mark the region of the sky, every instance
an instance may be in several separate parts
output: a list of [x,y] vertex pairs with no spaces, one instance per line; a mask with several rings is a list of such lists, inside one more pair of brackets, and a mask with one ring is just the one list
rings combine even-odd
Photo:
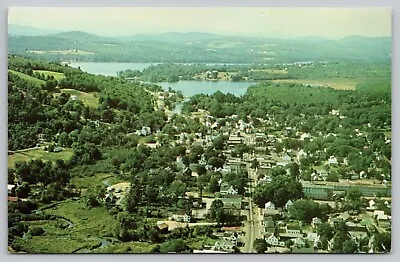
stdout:
[[8,10],[8,23],[13,24],[31,26],[48,29],[54,29],[66,31],[78,30],[105,36],[119,36],[148,33],[179,32],[204,32],[237,35],[247,34],[256,35],[267,35],[273,33],[285,36],[320,36],[330,38],[339,38],[352,35],[373,36],[391,36],[391,8],[385,8],[254,8],[242,8],[216,7],[212,8],[186,7],[166,7],[162,8],[148,7],[112,7],[102,8],[96,7],[80,8],[62,7],[54,8],[32,7],[15,7]]

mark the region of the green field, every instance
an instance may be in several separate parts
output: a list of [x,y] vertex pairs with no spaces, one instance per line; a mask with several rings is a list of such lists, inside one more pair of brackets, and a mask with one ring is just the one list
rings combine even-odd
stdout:
[[37,149],[33,149],[21,152],[18,152],[11,155],[8,155],[8,167],[11,168],[15,167],[15,162],[27,161],[31,159],[40,159],[44,161],[49,161],[56,162],[57,159],[68,160],[74,155],[73,150],[69,148],[63,148],[63,151],[59,152],[49,152],[45,151],[42,147]]
[[43,212],[47,214],[52,214],[64,217],[70,221],[62,219],[50,220],[46,220],[27,222],[30,228],[37,226],[42,227],[46,233],[42,236],[38,236],[19,239],[18,244],[26,251],[30,253],[72,253],[84,249],[88,251],[97,247],[101,244],[102,240],[111,240],[116,227],[118,223],[114,216],[110,215],[105,207],[88,208],[82,200],[77,201],[67,200],[54,207]]
[[97,173],[96,175],[90,176],[79,177],[77,176],[72,177],[70,181],[71,184],[75,185],[76,188],[83,189],[92,188],[98,185],[102,185],[103,186],[108,185],[112,185],[123,181],[115,177],[115,174],[103,173]]
[[58,81],[64,78],[65,78],[65,74],[63,73],[51,71],[45,70],[33,70],[33,72],[42,74],[46,76],[52,76]]
[[25,80],[34,84],[39,87],[43,84],[45,84],[45,81],[28,75],[23,73],[12,70],[8,70],[8,72],[10,72],[16,75]]
[[355,90],[356,86],[359,82],[359,81],[352,79],[334,79],[330,78],[330,79],[321,80],[303,79],[282,79],[272,80],[272,82],[279,83],[292,83],[308,85],[315,85],[328,86],[334,89],[339,90]]
[[103,248],[99,248],[93,251],[92,253],[102,253],[104,254],[109,253],[113,254],[118,253],[150,253],[152,250],[156,245],[157,244],[153,244],[142,242],[127,242],[125,243],[119,243],[111,245],[108,246]]
[[98,107],[99,105],[98,97],[96,92],[87,93],[83,92],[73,89],[61,89],[61,92],[70,94],[71,95],[75,95],[80,100],[87,106],[94,107]]

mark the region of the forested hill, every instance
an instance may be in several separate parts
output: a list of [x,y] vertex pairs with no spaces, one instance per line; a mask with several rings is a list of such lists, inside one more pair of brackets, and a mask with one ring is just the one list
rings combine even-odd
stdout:
[[[70,67],[38,60],[33,60],[15,56],[9,56],[8,86],[9,150],[13,150],[34,147],[38,142],[40,136],[52,142],[58,135],[67,136],[67,146],[70,146],[79,139],[79,133],[87,129],[91,130],[91,122],[100,122],[126,133],[132,132],[144,126],[148,126],[155,131],[165,124],[165,115],[160,111],[154,113],[154,98],[148,91],[157,89],[156,87],[127,83],[120,79],[116,78],[92,75]],[[114,129],[104,129],[102,135],[104,140],[110,134],[116,134]],[[126,142],[123,138],[115,143],[121,143]],[[76,136],[68,136],[72,131]],[[93,133],[99,133],[100,128]]]
[[361,61],[365,62],[378,61],[390,61],[391,53],[391,37],[368,37],[354,36],[336,40],[314,37],[308,37],[284,39],[269,37],[230,36],[204,33],[169,33],[154,35],[135,35],[124,37],[104,37],[79,31],[72,31],[55,34],[30,36],[16,35],[9,35],[8,42],[8,50],[9,54],[27,55],[33,57],[43,57],[49,60],[58,61],[64,60],[114,62],[183,62],[202,63],[206,62],[225,63],[266,63],[270,64],[283,63],[291,63],[299,61],[327,61],[331,62],[346,61]]

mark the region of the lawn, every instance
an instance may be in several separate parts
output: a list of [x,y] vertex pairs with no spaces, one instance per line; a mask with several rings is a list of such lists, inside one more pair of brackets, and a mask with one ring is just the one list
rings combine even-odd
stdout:
[[16,75],[25,80],[34,84],[39,87],[43,84],[45,84],[45,81],[31,76],[23,73],[12,70],[8,70],[8,72],[10,72]]
[[12,168],[15,167],[15,163],[18,162],[22,162],[27,161],[31,159],[41,159],[44,161],[49,161],[56,162],[56,160],[61,159],[65,161],[70,159],[73,155],[74,154],[72,149],[68,148],[63,148],[63,151],[59,152],[48,152],[46,151],[42,148],[38,148],[36,149],[32,149],[27,151],[19,152],[15,153],[11,155],[8,155],[8,167]]
[[42,74],[46,76],[54,76],[54,78],[58,81],[59,81],[64,78],[65,78],[65,74],[63,73],[51,71],[45,70],[33,70],[33,72]]
[[88,93],[83,92],[73,89],[61,89],[61,92],[70,94],[71,95],[75,95],[80,100],[87,106],[94,107],[98,107],[99,105],[99,101],[96,92],[92,92]]
[[204,249],[206,246],[214,246],[215,242],[219,241],[217,240],[219,239],[214,239],[209,237],[203,236],[202,237],[198,237],[193,239],[188,240],[188,244],[191,248],[195,249],[200,250]]

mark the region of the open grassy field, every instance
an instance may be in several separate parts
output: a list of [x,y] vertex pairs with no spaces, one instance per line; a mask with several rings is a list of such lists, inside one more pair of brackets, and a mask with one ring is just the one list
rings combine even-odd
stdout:
[[18,152],[11,155],[8,155],[8,167],[12,168],[15,167],[15,162],[26,161],[32,159],[41,159],[44,161],[49,161],[56,162],[57,159],[68,160],[74,155],[73,150],[69,148],[63,148],[63,151],[59,152],[48,152],[46,151],[42,148],[35,148],[37,149],[33,149],[21,152]]
[[312,85],[319,86],[327,86],[337,90],[355,90],[356,86],[358,83],[358,81],[353,79],[328,79],[322,80],[300,79],[278,79],[276,80],[272,80],[272,82],[279,83],[292,83],[309,85],[314,86]]
[[87,106],[93,107],[97,107],[99,104],[98,98],[96,92],[87,93],[83,92],[73,89],[61,89],[61,92],[70,94],[71,95],[75,95],[80,100]]
[[71,178],[70,183],[76,186],[76,188],[83,189],[85,189],[95,187],[98,185],[108,186],[109,185],[113,185],[117,183],[123,182],[125,182],[121,180],[117,178],[116,178],[115,174],[103,173],[98,173],[92,176],[79,177],[75,176]]
[[46,76],[54,76],[54,78],[58,81],[64,78],[65,78],[65,74],[63,73],[51,71],[45,70],[33,70],[33,72],[42,74]]
[[150,253],[152,250],[156,245],[157,244],[153,244],[142,242],[126,242],[124,243],[119,243],[107,246],[103,248],[96,249],[91,253],[102,253],[104,254],[109,253],[113,254],[118,253]]
[[28,252],[37,253],[72,253],[84,249],[90,250],[99,247],[104,240],[112,240],[114,231],[118,223],[114,216],[110,215],[105,207],[89,208],[84,204],[83,200],[76,201],[72,200],[67,200],[52,208],[44,211],[44,213],[57,215],[66,218],[67,220],[62,219],[34,221],[28,222],[29,227],[39,226],[43,228],[45,232],[44,236],[39,236],[24,238],[19,240],[19,245]]
[[31,76],[23,73],[12,70],[7,70],[10,72],[16,75],[25,80],[34,84],[39,87],[43,84],[45,84],[45,81]]

